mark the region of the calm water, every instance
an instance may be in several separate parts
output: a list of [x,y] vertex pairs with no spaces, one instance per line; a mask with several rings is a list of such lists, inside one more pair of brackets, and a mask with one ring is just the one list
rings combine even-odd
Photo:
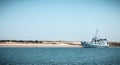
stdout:
[[0,65],[119,65],[120,63],[120,48],[0,48]]

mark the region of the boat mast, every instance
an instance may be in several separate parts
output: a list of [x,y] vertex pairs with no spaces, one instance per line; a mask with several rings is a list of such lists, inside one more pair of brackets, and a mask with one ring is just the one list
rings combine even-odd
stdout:
[[95,45],[97,41],[98,29],[96,29],[95,41]]
[[98,29],[96,29],[96,33],[95,37],[97,38],[98,34]]

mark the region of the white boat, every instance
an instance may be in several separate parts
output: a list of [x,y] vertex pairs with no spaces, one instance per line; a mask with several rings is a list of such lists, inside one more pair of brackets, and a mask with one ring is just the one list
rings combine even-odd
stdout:
[[102,39],[97,37],[98,33],[98,30],[96,30],[96,34],[94,38],[92,38],[91,42],[82,41],[81,44],[84,48],[108,48],[109,46],[107,39]]

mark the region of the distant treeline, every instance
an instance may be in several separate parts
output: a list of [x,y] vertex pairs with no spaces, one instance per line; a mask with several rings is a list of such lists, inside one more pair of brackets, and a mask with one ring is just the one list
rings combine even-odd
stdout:
[[46,41],[33,40],[0,40],[0,42],[22,42],[31,43],[29,42],[33,43],[37,43],[48,42],[69,42],[67,41],[60,41],[62,40],[54,41],[48,41],[44,40]]
[[110,46],[120,46],[120,42],[109,42]]
[[35,43],[33,42],[38,43],[38,42],[41,43],[45,41],[32,40],[0,40],[0,42],[28,42]]

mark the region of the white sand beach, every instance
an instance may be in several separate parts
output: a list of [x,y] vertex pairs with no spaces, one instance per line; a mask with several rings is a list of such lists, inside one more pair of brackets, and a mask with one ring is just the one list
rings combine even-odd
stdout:
[[57,43],[41,43],[43,44],[39,43],[21,43],[13,42],[9,43],[1,42],[0,45],[0,47],[83,47],[79,44],[81,43],[59,43],[61,42]]

